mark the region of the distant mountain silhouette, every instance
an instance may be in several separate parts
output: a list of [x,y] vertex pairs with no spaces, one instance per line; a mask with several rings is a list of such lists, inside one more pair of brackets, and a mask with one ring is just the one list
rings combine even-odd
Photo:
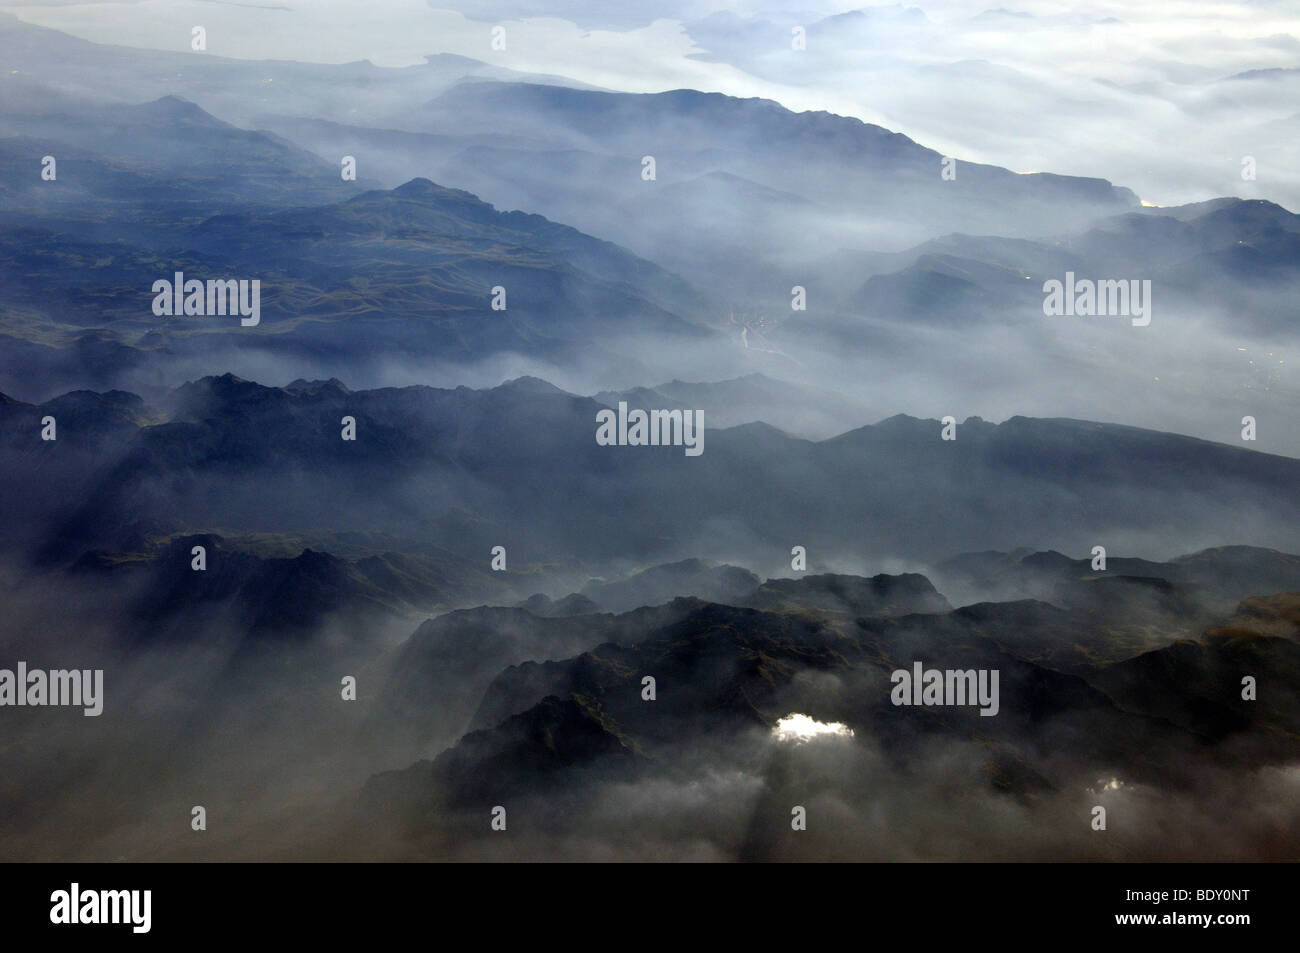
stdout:
[[[12,534],[22,534],[49,559],[70,561],[88,549],[123,549],[142,525],[170,527],[172,533],[259,526],[285,533],[362,530],[404,534],[417,526],[441,547],[477,558],[505,540],[516,560],[629,558],[646,564],[710,551],[709,525],[776,556],[798,543],[824,556],[867,558],[882,552],[930,561],[987,544],[1083,549],[1104,538],[1117,550],[1131,534],[1160,532],[1189,549],[1222,541],[1222,526],[1233,526],[1236,537],[1294,550],[1299,461],[1205,441],[1110,424],[1014,417],[999,425],[968,419],[955,442],[940,440],[940,423],[901,416],[814,443],[759,424],[707,431],[703,456],[687,458],[679,447],[601,447],[594,439],[598,402],[522,381],[486,390],[411,388],[351,392],[340,386],[273,388],[225,375],[188,384],[165,397],[167,420],[136,428],[120,412],[63,427],[57,442],[26,452],[47,407],[5,402],[13,492],[5,499]],[[80,488],[54,499],[43,493],[52,480]],[[357,440],[341,440],[340,420],[355,418]],[[31,519],[44,508],[65,514],[57,525]],[[991,525],[980,513],[999,513]]]

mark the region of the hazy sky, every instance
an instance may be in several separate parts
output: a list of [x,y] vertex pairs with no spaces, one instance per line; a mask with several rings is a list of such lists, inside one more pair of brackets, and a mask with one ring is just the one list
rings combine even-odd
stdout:
[[[209,56],[337,63],[361,60],[396,68],[420,63],[428,54],[453,53],[524,71],[556,74],[624,92],[686,87],[774,99],[795,110],[824,109],[884,125],[947,153],[1012,168],[1106,177],[1161,205],[1230,194],[1300,205],[1300,5],[1290,0],[1247,2],[1016,2],[995,11],[996,0],[933,0],[917,5],[856,6],[849,0],[773,3],[738,0],[675,0],[633,7],[585,0],[484,0],[450,11],[448,0],[249,0],[123,0],[77,3],[0,4],[23,19],[97,42],[187,52],[193,25],[206,27]],[[1254,156],[1258,180],[1241,179],[1241,161]],[[505,27],[506,50],[491,49],[491,30]],[[793,28],[805,28],[807,49],[791,50]],[[1228,79],[1241,71],[1292,70],[1247,79]]]

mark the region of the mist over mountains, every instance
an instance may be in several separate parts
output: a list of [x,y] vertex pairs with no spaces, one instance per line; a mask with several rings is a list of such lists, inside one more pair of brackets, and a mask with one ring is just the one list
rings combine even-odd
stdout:
[[[782,212],[761,223],[732,214],[767,200],[744,194],[683,204],[664,199],[679,171],[661,162],[660,180],[641,182],[636,151],[614,140],[618,171],[602,177],[528,158],[516,162],[539,176],[541,198],[504,197],[556,217],[500,211],[446,183],[467,183],[502,202],[502,192],[480,179],[491,163],[476,159],[469,177],[422,157],[401,170],[439,176],[397,181],[392,191],[365,191],[367,150],[348,142],[338,152],[361,157],[357,183],[342,182],[328,162],[268,134],[238,131],[178,99],[138,106],[80,106],[61,120],[19,109],[5,119],[16,138],[0,141],[12,164],[65,143],[63,179],[45,183],[13,170],[1,267],[9,289],[3,391],[37,401],[80,386],[151,393],[218,370],[275,383],[337,376],[364,387],[434,381],[482,387],[526,373],[584,392],[765,374],[804,388],[832,389],[851,406],[773,422],[814,437],[898,411],[1001,419],[1020,413],[1123,421],[1223,440],[1245,413],[1265,422],[1258,438],[1267,449],[1294,453],[1291,302],[1296,292],[1296,216],[1268,202],[1229,200],[1183,208],[1123,212],[1131,202],[1103,183],[1013,175],[973,167],[949,183],[934,173],[941,157],[850,120],[795,115],[768,103],[758,116],[793,129],[758,141],[795,144],[770,156],[747,143],[701,153],[705,192],[739,182],[727,156],[770,165],[770,182],[810,193],[863,176],[862,201],[908,207],[807,212],[820,222],[809,231]],[[256,273],[263,289],[263,319],[254,330],[211,316],[183,314],[163,323],[151,311],[153,281],[176,274],[201,280]],[[1136,330],[1113,318],[1044,318],[1042,288],[1068,275],[1152,281],[1151,326]],[[707,108],[665,94],[654,104],[619,110],[669,116],[661,141],[698,141],[701,126],[735,136],[752,127],[756,105],[709,96]],[[860,224],[874,214],[894,225],[915,214],[923,229],[872,252],[867,240],[823,231],[839,219]],[[764,234],[783,249],[795,233],[804,262],[778,261],[761,249]],[[101,155],[125,120],[133,145]],[[1039,216],[1007,232],[1004,209]],[[885,149],[885,165],[857,161],[861,150]],[[730,232],[678,228],[681,221],[724,224]],[[788,180],[790,168],[805,169],[806,186]],[[530,115],[542,108],[527,98],[517,109]],[[790,309],[799,288],[807,310]]]
[[[969,119],[926,141],[843,109],[818,77],[855,75],[853,44],[899,46],[880,109],[917,100],[915,46],[945,47],[957,21],[898,6],[807,18],[818,58],[783,67],[751,45],[790,29],[763,14],[677,12],[701,77],[720,66],[804,88],[821,105],[798,111],[778,84],[745,96],[655,83],[584,82],[532,60],[433,52],[406,66],[241,58],[214,25],[212,52],[112,47],[0,13],[0,592],[0,666],[104,671],[104,713],[0,698],[0,857],[15,860],[1286,860],[1300,852],[1300,469],[1295,302],[1300,299],[1300,225],[1287,184],[1160,208],[1121,176],[1016,171],[953,148]],[[1009,88],[1089,117],[1100,101],[1176,100],[1185,90],[1123,78],[1065,104],[1057,85],[988,61],[934,62],[934,73],[970,84],[954,101]],[[1261,52],[1259,69],[1199,80],[1206,115],[1223,115],[1234,90],[1271,90],[1234,129],[1275,108],[1291,76]],[[640,30],[652,58],[663,28],[572,4],[567,21],[609,26],[592,48]],[[959,20],[975,39],[1049,29],[1046,15],[992,11]],[[1046,307],[1050,282],[1090,285],[1064,312]],[[195,804],[211,819],[201,840],[187,824]],[[938,103],[906,128],[937,129]],[[537,23],[507,24],[517,49]]]
[[[1300,471],[1296,460],[1190,438],[1080,421],[1015,418],[998,425],[972,418],[957,425],[957,440],[941,440],[941,421],[898,416],[821,441],[805,440],[758,422],[705,431],[703,454],[695,459],[672,447],[608,448],[594,440],[601,403],[530,378],[484,390],[413,387],[354,392],[336,380],[273,389],[226,374],[187,384],[167,395],[163,412],[126,393],[78,392],[40,406],[6,401],[7,468],[17,492],[7,500],[9,535],[43,560],[67,561],[90,549],[131,549],[144,535],[209,532],[225,527],[295,536],[366,531],[436,540],[439,546],[469,556],[505,544],[522,561],[672,560],[698,555],[786,562],[791,546],[804,545],[819,564],[860,566],[935,559],[982,546],[1088,549],[1096,543],[1170,554],[1242,537],[1275,548],[1299,549],[1294,494]],[[32,448],[41,419],[62,416],[60,443]],[[347,417],[355,421],[356,440],[341,440]],[[51,485],[67,486],[58,501],[44,493]]]

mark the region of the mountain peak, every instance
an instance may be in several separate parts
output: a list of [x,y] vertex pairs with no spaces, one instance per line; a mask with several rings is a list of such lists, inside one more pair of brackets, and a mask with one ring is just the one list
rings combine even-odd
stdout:
[[525,375],[520,377],[506,381],[499,385],[499,389],[506,389],[520,393],[543,394],[553,395],[558,394],[562,395],[566,392],[547,381],[534,376]]
[[228,372],[219,376],[206,376],[197,380],[180,385],[175,392],[183,403],[197,398],[201,401],[208,398],[223,400],[241,399],[275,390],[253,381],[249,381]]
[[884,419],[878,422],[874,427],[896,429],[909,428],[922,423],[928,423],[932,422],[937,423],[937,421],[924,421],[920,418],[903,413],[899,413]]
[[392,190],[392,194],[408,199],[427,200],[452,200],[462,202],[470,202],[480,205],[488,205],[470,193],[461,190],[444,187],[425,177],[416,177]]
[[131,107],[132,110],[143,116],[170,121],[201,120],[215,124],[221,123],[192,101],[173,95],[166,95],[154,100]]
[[293,393],[313,395],[319,395],[325,393],[334,393],[342,395],[347,395],[351,393],[350,389],[338,378],[332,377],[327,380],[308,380],[300,378],[285,386],[285,390]]

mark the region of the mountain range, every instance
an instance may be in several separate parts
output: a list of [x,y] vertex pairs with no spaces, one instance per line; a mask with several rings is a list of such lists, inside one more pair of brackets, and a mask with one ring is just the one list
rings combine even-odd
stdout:
[[[72,561],[89,549],[130,550],[143,538],[198,532],[375,532],[415,538],[485,563],[493,546],[506,546],[514,566],[555,561],[664,560],[698,555],[726,559],[729,552],[764,553],[764,567],[788,562],[792,546],[805,546],[814,565],[864,565],[883,554],[919,562],[986,547],[1132,550],[1155,538],[1174,551],[1220,545],[1226,529],[1257,544],[1296,550],[1298,461],[1186,437],[1109,424],[1014,417],[997,425],[974,418],[955,425],[954,440],[943,440],[941,422],[898,416],[817,442],[795,437],[761,422],[707,431],[699,458],[672,447],[609,448],[594,440],[600,403],[530,378],[483,390],[412,387],[353,392],[336,380],[271,388],[228,375],[194,381],[170,392],[157,408],[130,394],[78,392],[45,404],[2,403],[10,489],[4,502],[11,540],[48,560]],[[40,441],[41,419],[58,420],[58,440]],[[344,439],[345,416],[355,420],[355,440]]]

